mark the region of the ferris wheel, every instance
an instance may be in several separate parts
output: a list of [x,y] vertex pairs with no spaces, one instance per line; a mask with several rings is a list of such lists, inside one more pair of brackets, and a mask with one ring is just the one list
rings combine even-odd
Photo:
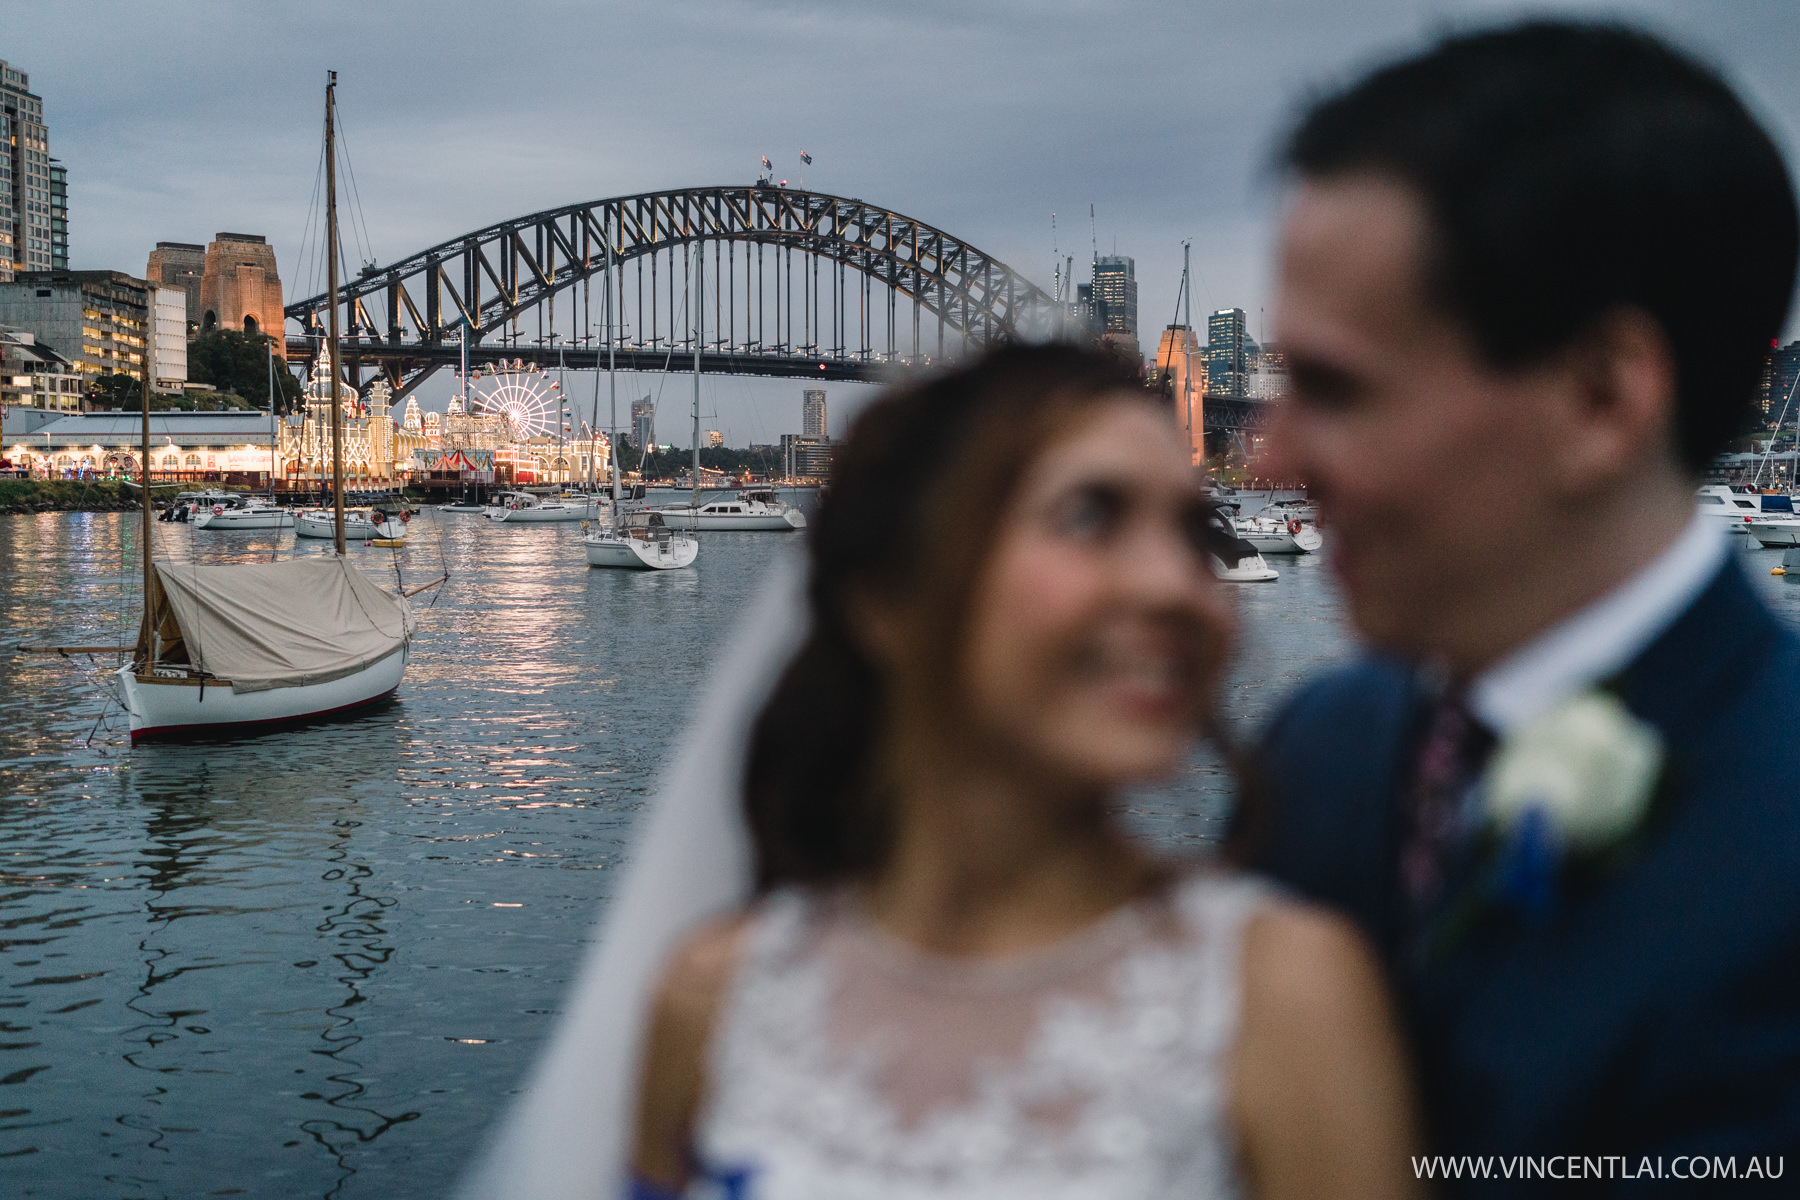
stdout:
[[551,379],[546,371],[517,359],[501,359],[490,367],[472,369],[469,380],[472,411],[505,414],[509,419],[516,438],[556,435],[560,423],[558,415],[562,400],[559,383]]

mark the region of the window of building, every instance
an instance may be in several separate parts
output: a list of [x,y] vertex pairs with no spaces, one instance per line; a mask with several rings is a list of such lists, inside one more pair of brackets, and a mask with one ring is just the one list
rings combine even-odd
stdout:
[[192,468],[198,468],[201,463],[200,457],[196,454],[188,454],[185,459],[185,465]]

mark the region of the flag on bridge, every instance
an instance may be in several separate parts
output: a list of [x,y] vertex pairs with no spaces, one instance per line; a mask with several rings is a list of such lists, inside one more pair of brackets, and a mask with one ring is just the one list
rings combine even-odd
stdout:
[[772,170],[772,161],[765,155],[760,159],[765,170]]
[[810,166],[813,161],[812,156],[803,150],[800,156],[803,163]]

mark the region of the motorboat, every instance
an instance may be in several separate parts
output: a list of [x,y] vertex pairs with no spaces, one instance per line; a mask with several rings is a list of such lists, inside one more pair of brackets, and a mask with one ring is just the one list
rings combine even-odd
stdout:
[[1696,492],[1696,505],[1700,513],[1724,521],[1728,533],[1741,534],[1749,532],[1748,527],[1761,513],[1783,511],[1790,516],[1793,512],[1791,498],[1781,495],[1767,495],[1752,491],[1741,491],[1722,484],[1702,485]]
[[662,506],[653,510],[660,513],[668,525],[674,528],[701,531],[763,531],[786,532],[805,528],[808,520],[799,509],[780,500],[772,488],[740,491],[735,497],[718,499],[701,504]]
[[208,489],[201,491],[180,492],[161,513],[158,519],[165,522],[189,523],[216,506],[235,507],[244,500],[241,494],[218,489]]
[[[347,510],[344,515],[344,535],[347,540],[402,539],[405,535],[407,514],[389,514],[380,509]],[[335,523],[333,509],[310,509],[296,513],[294,524],[296,536],[326,539],[335,537]]]
[[1215,577],[1226,582],[1267,582],[1279,579],[1279,573],[1268,566],[1257,547],[1237,532],[1236,502],[1215,495],[1209,500],[1205,517],[1206,532],[1205,545]]
[[114,672],[114,692],[129,715],[131,739],[226,735],[343,712],[383,698],[399,687],[408,659],[415,620],[407,600],[381,588],[341,556],[333,555],[263,563],[222,565],[154,564],[154,585],[133,662]]
[[190,519],[197,528],[215,530],[284,529],[294,527],[295,519],[292,509],[272,504],[262,497],[238,497],[229,503],[222,501],[198,510]]
[[1323,539],[1317,528],[1296,515],[1270,514],[1266,511],[1252,517],[1235,517],[1233,523],[1238,535],[1256,548],[1261,554],[1300,554],[1317,552],[1321,548]]
[[1785,496],[1764,495],[1764,508],[1756,516],[1744,523],[1744,529],[1764,547],[1775,548],[1800,546],[1800,515],[1793,511],[1791,499]]
[[484,511],[489,519],[505,522],[529,523],[572,522],[591,518],[597,516],[597,503],[590,500],[578,500],[571,502],[537,496],[527,492],[508,491],[499,493]]
[[583,542],[590,567],[639,570],[670,570],[690,566],[697,558],[700,542],[690,534],[671,528],[660,512],[639,510],[622,513],[616,523],[598,527],[584,535]]

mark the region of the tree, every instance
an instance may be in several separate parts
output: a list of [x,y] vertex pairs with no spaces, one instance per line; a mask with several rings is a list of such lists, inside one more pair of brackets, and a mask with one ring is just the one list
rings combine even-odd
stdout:
[[95,378],[88,388],[88,397],[94,407],[104,409],[120,409],[141,406],[142,383],[139,379],[124,373],[106,373]]
[[[268,346],[272,339],[269,335],[226,329],[215,329],[199,336],[189,347],[189,369],[193,381],[208,384],[220,391],[233,393],[259,406],[267,402],[269,391],[268,368]],[[285,360],[278,357],[275,373],[275,403],[278,411],[287,412],[297,407],[302,397],[301,384],[287,369]]]

